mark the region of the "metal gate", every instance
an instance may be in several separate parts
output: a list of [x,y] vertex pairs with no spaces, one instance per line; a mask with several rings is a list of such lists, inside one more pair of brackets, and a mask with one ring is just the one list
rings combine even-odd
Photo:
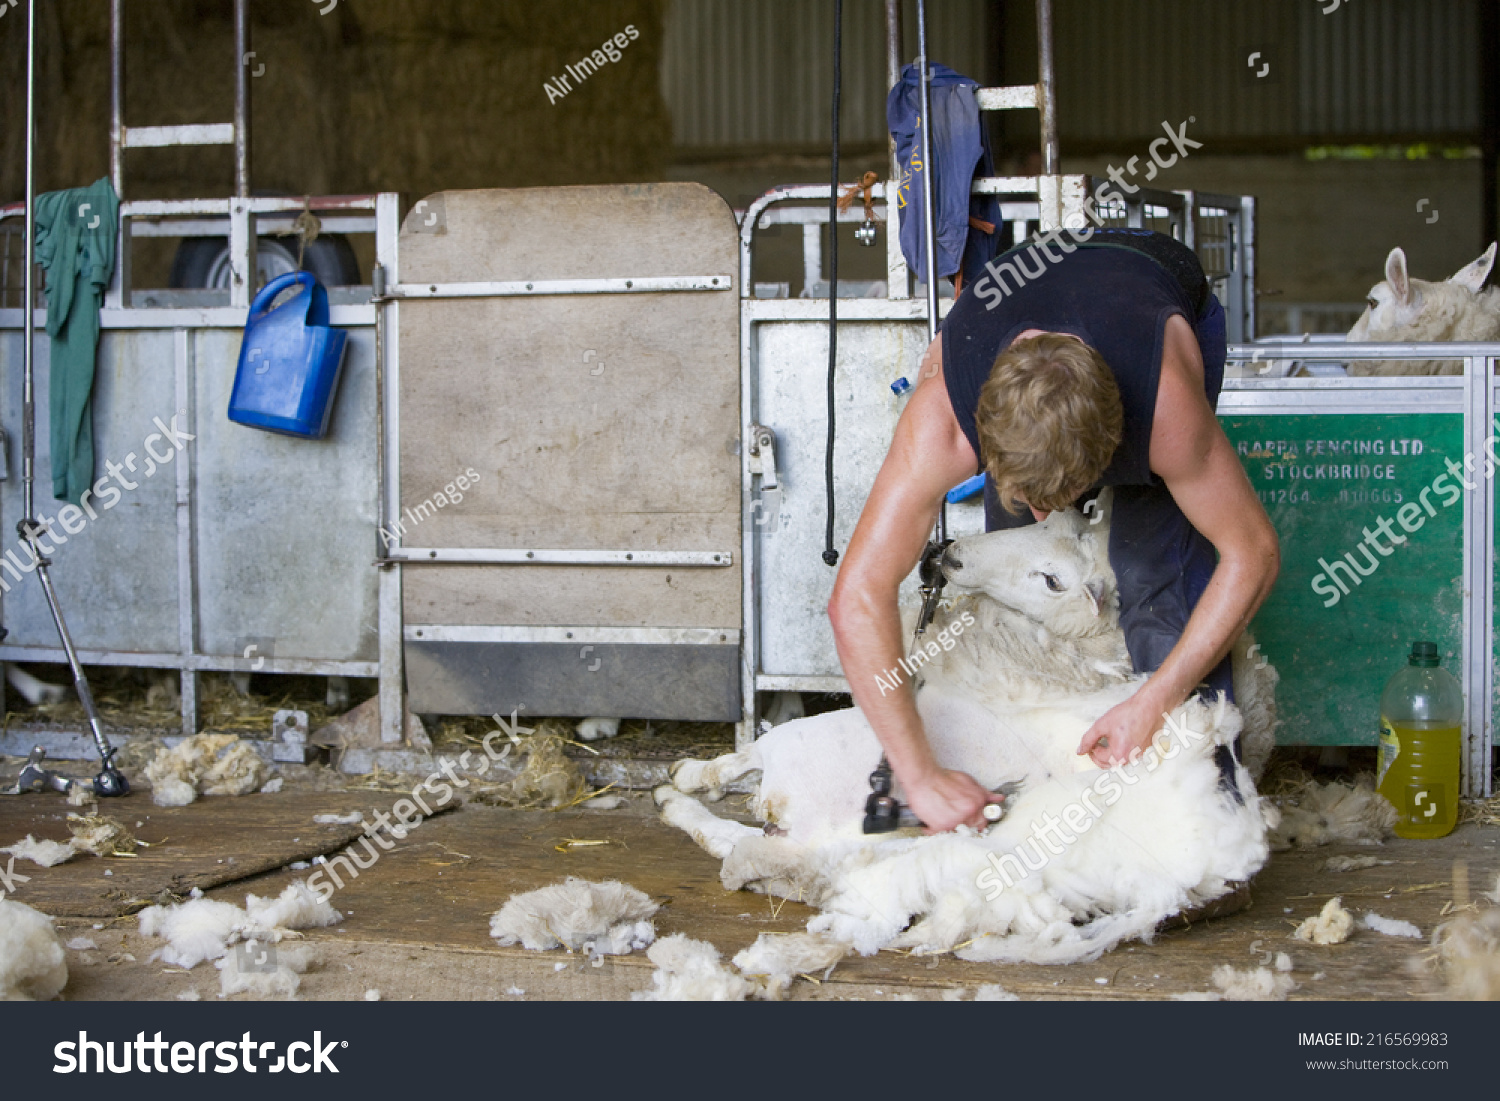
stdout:
[[740,515],[735,222],[723,199],[698,184],[445,192],[417,203],[400,229],[398,270],[386,271],[385,494],[380,523],[389,590],[399,585],[407,691],[413,711],[454,714],[609,715],[719,721],[740,720]]

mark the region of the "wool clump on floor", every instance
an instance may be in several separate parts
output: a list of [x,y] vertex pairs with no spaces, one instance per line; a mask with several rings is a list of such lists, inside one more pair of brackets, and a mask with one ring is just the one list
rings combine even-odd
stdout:
[[1381,859],[1370,855],[1338,855],[1330,857],[1324,862],[1323,869],[1331,873],[1343,873],[1371,868],[1371,867],[1392,865],[1394,861]]
[[1412,923],[1395,919],[1386,918],[1373,912],[1367,912],[1364,919],[1365,926],[1374,931],[1389,936],[1416,939],[1424,939],[1419,927]]
[[300,988],[301,976],[319,961],[312,946],[267,945],[254,938],[235,947],[215,964],[220,972],[221,994],[226,997],[236,994],[248,994],[257,1000],[268,1000],[273,998],[292,999]]
[[656,937],[650,920],[659,906],[638,889],[616,881],[592,882],[571,876],[560,883],[511,896],[491,920],[490,934],[502,947],[519,943],[528,950],[544,951],[563,946],[570,951],[584,951],[593,956],[622,955],[649,946]]
[[1500,1001],[1500,909],[1490,909],[1482,912],[1462,911],[1452,919],[1437,926],[1432,936],[1433,964],[1446,984],[1446,993],[1449,998],[1463,1000]]
[[29,834],[25,839],[0,851],[9,853],[18,859],[29,860],[44,868],[50,868],[71,859],[77,852],[71,842],[60,842],[49,840],[39,841]]
[[762,933],[753,945],[737,954],[732,961],[743,975],[758,985],[757,996],[765,1000],[780,1000],[798,976],[806,974],[825,979],[850,950],[850,946],[825,935],[804,933],[786,934],[768,934]]
[[674,934],[654,943],[646,954],[657,968],[652,977],[653,986],[649,989],[632,993],[632,1001],[742,1001],[756,991],[755,985],[725,966],[718,950],[710,943],[691,939],[683,934]]
[[69,814],[67,818],[68,827],[73,836],[71,844],[76,851],[87,852],[102,857],[135,853],[139,843],[126,827],[114,818],[94,813],[89,815]]
[[1283,1001],[1297,985],[1285,969],[1281,969],[1279,957],[1277,971],[1262,967],[1240,971],[1227,964],[1215,968],[1211,975],[1211,981],[1218,988],[1217,992],[1192,992],[1173,996],[1176,1001]]
[[232,734],[203,734],[184,739],[171,749],[161,748],[143,771],[152,786],[152,799],[157,806],[187,806],[201,795],[243,795],[260,790],[267,778],[267,766],[250,744]]
[[363,811],[356,810],[343,815],[332,813],[314,815],[314,823],[321,825],[350,825],[359,824],[363,819]]
[[576,763],[565,753],[565,746],[575,743],[567,735],[572,729],[563,719],[541,719],[529,735],[513,737],[514,743],[524,756],[524,762],[509,781],[484,788],[473,796],[474,801],[519,809],[554,809],[574,805],[588,799],[590,786]]
[[1348,939],[1354,924],[1352,916],[1343,907],[1339,896],[1329,900],[1318,914],[1303,921],[1293,933],[1296,939],[1320,945],[1331,945],[1341,943]]
[[0,897],[0,1001],[49,1000],[60,994],[69,980],[63,944],[54,927],[52,918],[20,902]]
[[723,964],[722,955],[714,945],[675,934],[655,943],[646,954],[656,966],[652,988],[634,993],[632,999],[642,1001],[737,1001],[752,997],[770,1001],[783,999],[798,977],[807,977],[817,982],[827,978],[852,947],[825,934],[762,934],[751,946],[734,956],[732,968]]
[[1267,834],[1272,851],[1285,851],[1292,848],[1311,848],[1337,842],[1376,846],[1391,835],[1398,817],[1396,809],[1375,790],[1374,775],[1366,773],[1358,776],[1352,784],[1336,781],[1324,785],[1311,780],[1273,798],[1281,813],[1280,821]]
[[148,907],[139,914],[141,934],[168,941],[152,957],[189,970],[207,960],[219,961],[222,991],[227,994],[245,992],[259,997],[292,996],[300,983],[299,975],[316,959],[311,949],[279,945],[298,930],[337,924],[344,916],[327,902],[320,900],[304,881],[297,881],[272,900],[247,895],[245,909],[219,900],[196,898],[177,905]]

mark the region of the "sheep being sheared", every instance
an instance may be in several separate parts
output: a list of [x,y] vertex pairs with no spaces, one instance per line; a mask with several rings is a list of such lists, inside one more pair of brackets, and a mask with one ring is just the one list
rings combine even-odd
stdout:
[[[1478,258],[1441,284],[1409,277],[1404,252],[1398,246],[1386,257],[1385,280],[1371,289],[1367,308],[1345,338],[1349,342],[1421,342],[1444,341],[1487,342],[1500,340],[1500,290],[1483,287],[1497,254],[1495,242]],[[1463,361],[1356,361],[1349,364],[1350,376],[1455,375],[1463,373]]]
[[[664,817],[722,861],[721,879],[730,890],[745,887],[805,901],[824,911],[808,929],[833,935],[866,955],[887,946],[952,951],[967,959],[1065,963],[1095,957],[1129,937],[1149,937],[1163,919],[1223,895],[1253,875],[1267,859],[1267,814],[1246,768],[1236,763],[1226,784],[1214,749],[1232,744],[1243,726],[1239,708],[1192,699],[1174,711],[1152,750],[1106,771],[1074,753],[1087,727],[1147,679],[1133,674],[1117,620],[1115,580],[1105,554],[1108,530],[1070,510],[1028,527],[958,540],[944,557],[944,572],[960,595],[941,611],[925,635],[916,702],[939,764],[968,772],[989,790],[1021,780],[1003,819],[984,833],[862,835],[863,808],[881,748],[859,709],[831,712],[779,726],[745,750],[713,761],[681,760],[656,796]],[[1236,647],[1236,692],[1258,725],[1245,733],[1262,757],[1274,723],[1274,670],[1251,657],[1248,635]],[[757,769],[762,773],[753,809],[766,829],[717,818],[695,799]]]

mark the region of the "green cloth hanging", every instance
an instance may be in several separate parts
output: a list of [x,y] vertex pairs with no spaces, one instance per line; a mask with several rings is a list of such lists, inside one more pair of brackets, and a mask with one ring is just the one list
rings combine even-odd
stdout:
[[51,338],[49,384],[50,410],[50,453],[54,497],[77,505],[94,480],[93,423],[91,401],[100,324],[100,307],[114,267],[119,202],[107,176],[88,187],[46,193],[36,198],[34,210],[35,259],[46,271],[47,332]]

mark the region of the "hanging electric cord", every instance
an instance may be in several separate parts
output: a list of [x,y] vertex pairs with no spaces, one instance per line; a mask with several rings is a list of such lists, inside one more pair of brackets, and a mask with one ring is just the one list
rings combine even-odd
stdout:
[[825,461],[825,490],[826,512],[825,547],[821,557],[825,564],[832,567],[837,565],[839,556],[834,544],[835,508],[834,478],[835,414],[835,379],[837,344],[838,203],[839,177],[839,115],[841,84],[841,18],[842,0],[834,0],[834,48],[831,128],[832,132],[831,179],[829,201],[829,268],[828,291],[829,308],[827,386],[827,427]]

